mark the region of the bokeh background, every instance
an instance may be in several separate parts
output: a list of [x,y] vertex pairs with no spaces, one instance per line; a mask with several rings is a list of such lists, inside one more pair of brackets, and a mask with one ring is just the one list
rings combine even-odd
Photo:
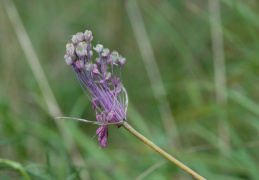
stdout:
[[45,180],[102,179],[137,179],[162,180],[171,179],[188,180],[192,177],[169,162],[122,128],[109,127],[109,136],[107,148],[99,149],[98,137],[94,137],[97,126],[69,120],[54,120],[55,116],[68,116],[95,120],[95,114],[88,99],[84,94],[73,72],[64,62],[65,44],[70,41],[71,35],[89,29],[94,33],[93,45],[99,42],[110,49],[116,50],[128,59],[122,73],[123,82],[128,92],[129,100],[128,122],[137,130],[200,174],[209,179],[239,180],[244,179],[258,179],[259,175],[259,135],[259,85],[259,2],[255,0],[165,0],[159,1],[109,0],[43,0],[1,0],[0,7],[0,179],[26,179],[26,173],[33,179]]

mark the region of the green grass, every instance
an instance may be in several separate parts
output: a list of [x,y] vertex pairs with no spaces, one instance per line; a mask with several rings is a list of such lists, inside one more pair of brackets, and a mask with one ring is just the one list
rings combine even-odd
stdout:
[[[49,94],[46,84],[41,78],[37,78],[36,66],[28,64],[28,57],[33,57],[32,52],[24,53],[29,47],[19,44],[25,41],[15,33],[21,31],[19,24],[11,20],[9,15],[14,13],[7,2],[12,1],[0,1],[0,158],[5,161],[10,160],[11,166],[0,162],[0,179],[25,179],[21,169],[26,171],[31,179],[64,179],[68,180],[81,179],[135,179],[151,167],[151,171],[142,179],[175,179],[190,180],[190,176],[169,162],[161,163],[164,159],[122,128],[110,127],[108,143],[107,148],[99,149],[98,138],[94,137],[97,126],[68,120],[53,120],[60,110],[63,115],[95,120],[95,114],[88,99],[83,93],[73,72],[64,62],[65,46],[72,34],[88,29],[92,31],[94,36],[93,45],[99,42],[112,50],[116,50],[128,59],[121,75],[129,96],[129,109],[127,117],[132,126],[194,170],[208,179],[240,180],[249,179],[259,179],[258,155],[259,147],[259,106],[258,102],[259,58],[259,3],[255,0],[246,1],[238,0],[221,0],[221,11],[228,100],[227,104],[218,104],[215,98],[214,61],[208,9],[208,1],[137,1],[137,6],[131,6],[124,1],[73,1],[65,0],[23,1],[13,0],[20,18],[32,44],[53,95]],[[136,40],[127,5],[133,13],[136,7],[140,9],[147,36],[152,48],[162,81],[157,84],[150,83],[150,78],[137,41],[143,41],[144,37]],[[165,133],[161,104],[151,88],[160,88],[165,87],[166,94],[165,99],[170,103],[170,109],[176,124],[181,145],[177,147],[172,146],[171,141],[177,138],[175,133]],[[229,147],[222,149],[218,142],[222,141],[218,128],[219,123],[227,127],[230,140]],[[20,170],[13,165],[18,165]],[[134,19],[135,23],[140,19]]]

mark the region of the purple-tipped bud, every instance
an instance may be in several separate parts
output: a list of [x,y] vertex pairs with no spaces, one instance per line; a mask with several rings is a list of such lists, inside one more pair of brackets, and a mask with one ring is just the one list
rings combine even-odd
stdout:
[[107,81],[111,80],[111,76],[112,77],[110,72],[106,72],[105,75],[105,81]]
[[98,68],[96,64],[93,64],[92,67],[92,72],[94,75],[98,75],[99,73],[99,72]]
[[68,66],[72,66],[73,64],[73,59],[71,57],[66,54],[64,56],[65,61]]
[[92,48],[99,54],[101,54],[103,51],[103,45],[99,44],[97,44],[96,47]]
[[87,46],[86,42],[79,42],[78,46],[76,48],[76,53],[77,55],[80,59],[85,57],[86,55],[87,57],[87,49],[86,51]]
[[104,48],[102,54],[100,55],[104,58],[107,58],[110,54],[110,50],[108,48]]
[[71,43],[77,44],[78,42],[77,36],[75,35],[73,35],[71,41],[73,42]]
[[91,42],[93,38],[92,33],[91,31],[87,30],[86,30],[84,34],[84,36],[85,40],[90,42],[90,40]]
[[97,66],[100,67],[101,66],[101,62],[100,58],[96,58],[95,61]]
[[67,43],[66,46],[66,51],[69,56],[73,56],[75,51],[75,48],[73,44],[71,43]]
[[84,34],[81,32],[79,32],[76,34],[76,38],[78,42],[80,42],[84,41]]
[[125,58],[121,56],[118,58],[118,63],[120,67],[124,66],[126,62],[126,58]]
[[84,68],[84,62],[82,60],[78,60],[77,62],[76,60],[76,68],[80,71],[82,71]]

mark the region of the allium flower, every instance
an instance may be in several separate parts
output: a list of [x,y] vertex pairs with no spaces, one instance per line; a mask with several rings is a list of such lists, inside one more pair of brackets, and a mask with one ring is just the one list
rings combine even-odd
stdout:
[[108,127],[105,123],[114,123],[121,122],[126,119],[126,114],[128,101],[127,98],[127,93],[121,81],[121,68],[125,65],[126,59],[119,55],[118,52],[114,51],[111,54],[109,48],[104,48],[102,44],[97,44],[93,49],[97,52],[98,56],[96,58],[93,62],[93,54],[91,41],[93,40],[92,32],[86,29],[85,33],[80,32],[72,36],[72,43],[68,43],[66,46],[66,53],[64,57],[67,65],[71,67],[76,74],[80,84],[86,95],[91,100],[93,109],[96,111],[96,118],[98,122],[102,123],[95,133],[100,136],[98,139],[100,143],[101,147],[105,147],[107,143],[108,133]]

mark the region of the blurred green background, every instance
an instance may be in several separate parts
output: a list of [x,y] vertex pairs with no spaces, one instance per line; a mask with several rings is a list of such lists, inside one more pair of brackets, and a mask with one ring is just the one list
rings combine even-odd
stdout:
[[[99,149],[98,137],[94,137],[97,126],[69,120],[53,120],[57,116],[68,116],[95,120],[95,115],[90,102],[81,89],[74,73],[64,62],[65,46],[73,34],[89,29],[94,33],[93,45],[99,42],[111,50],[116,50],[128,59],[121,75],[129,96],[128,122],[141,133],[200,174],[209,179],[239,180],[244,179],[258,179],[259,175],[259,135],[259,96],[258,92],[259,88],[259,2],[255,0],[211,0],[207,1],[201,0],[124,1],[92,0],[77,1],[63,0],[1,0],[0,5],[0,155],[0,179],[27,179],[19,170],[25,170],[31,179],[64,179],[68,180],[77,179],[137,179],[162,180],[171,179],[188,180],[193,178],[169,162],[122,128],[110,127],[107,148]],[[4,160],[12,160],[10,165]]]

